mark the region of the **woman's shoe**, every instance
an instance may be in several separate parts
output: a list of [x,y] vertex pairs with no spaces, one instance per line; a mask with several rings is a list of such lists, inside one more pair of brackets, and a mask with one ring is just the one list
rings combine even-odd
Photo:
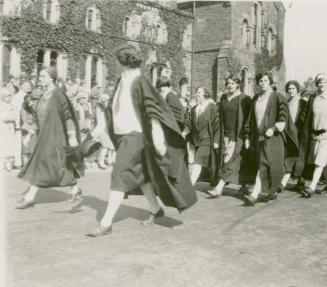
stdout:
[[282,193],[284,191],[285,187],[281,184],[280,184],[277,190],[277,193]]
[[212,196],[209,198],[217,198],[221,196],[222,195],[222,191],[219,191],[219,190],[215,188],[211,190],[207,190],[207,194],[208,193]]
[[307,187],[301,191],[301,193],[302,197],[307,198],[309,198],[316,192],[309,187]]
[[248,205],[253,206],[257,203],[257,199],[253,197],[250,195],[244,195],[244,197],[245,201]]
[[74,203],[82,200],[82,190],[79,188],[77,193],[74,194],[72,193],[69,194],[69,198],[65,201],[68,203]]
[[106,235],[112,233],[112,225],[108,226],[110,227],[105,227],[101,225],[100,225],[91,232],[87,234],[86,235],[90,237],[101,237]]
[[27,202],[24,198],[24,200],[22,200],[20,204],[16,206],[16,209],[25,209],[34,207],[35,203],[35,201],[34,200],[28,201]]
[[155,214],[150,212],[150,217],[145,220],[140,223],[143,225],[147,225],[155,223],[155,221],[156,219],[164,216],[165,214],[163,209],[161,207]]

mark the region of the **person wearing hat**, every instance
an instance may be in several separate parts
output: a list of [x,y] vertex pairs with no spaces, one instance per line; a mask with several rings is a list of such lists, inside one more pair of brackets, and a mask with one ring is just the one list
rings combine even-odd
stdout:
[[15,208],[24,209],[35,206],[35,196],[39,188],[43,188],[67,186],[71,187],[70,199],[74,201],[80,198],[81,192],[77,184],[76,178],[78,175],[73,165],[66,155],[64,147],[69,146],[74,147],[78,145],[80,141],[80,136],[78,124],[74,110],[68,98],[55,84],[57,77],[57,70],[53,67],[43,68],[40,74],[40,81],[44,89],[43,94],[36,107],[36,118],[38,130],[37,133],[37,141],[34,149],[30,157],[19,174],[18,177],[30,183],[28,191],[24,193],[24,198],[20,204]]
[[88,96],[87,94],[83,92],[79,92],[77,97],[77,101],[75,107],[75,109],[77,113],[77,117],[79,122],[79,126],[82,133],[85,134],[90,130],[91,126],[91,114],[92,114],[90,106],[88,102]]
[[312,180],[309,187],[305,187],[301,192],[304,197],[309,198],[315,193],[317,193],[316,187],[322,174],[323,170],[327,165],[327,75],[324,73],[320,73],[315,78],[314,82],[317,89],[316,94],[310,97],[308,101],[306,110],[302,136],[300,142],[300,151],[303,151],[300,155],[302,162],[302,167],[306,164],[314,164],[315,166]]
[[116,55],[122,75],[118,82],[112,103],[110,103],[107,115],[107,120],[110,136],[116,148],[117,154],[111,177],[111,186],[107,208],[99,226],[87,235],[94,237],[103,236],[111,232],[113,219],[121,204],[125,194],[137,190],[141,190],[150,206],[150,216],[141,224],[153,224],[157,218],[164,216],[164,210],[159,206],[157,195],[165,205],[170,206],[182,211],[193,205],[197,200],[196,194],[192,186],[184,160],[184,139],[176,122],[166,102],[157,92],[148,79],[144,76],[139,68],[142,62],[142,55],[137,47],[130,45],[126,45],[118,50]]
[[10,90],[6,88],[0,88],[0,96],[1,94],[0,103],[0,131],[1,151],[0,149],[1,157],[0,155],[1,161],[1,170],[3,167],[8,171],[12,171],[12,159],[15,154],[15,125],[16,113],[13,106],[11,102],[12,95],[10,94]]

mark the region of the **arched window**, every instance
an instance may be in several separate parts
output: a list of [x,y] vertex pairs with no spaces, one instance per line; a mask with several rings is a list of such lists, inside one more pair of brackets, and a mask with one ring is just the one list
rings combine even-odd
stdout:
[[250,45],[250,31],[248,23],[248,20],[244,19],[242,23],[241,32],[241,37],[242,47],[249,49]]
[[129,33],[131,29],[131,21],[129,17],[125,17],[124,23],[123,26],[123,34],[128,37],[129,35]]
[[258,24],[259,20],[258,17],[259,13],[258,8],[258,4],[256,4],[258,3],[254,4],[254,32],[253,43],[256,48],[257,44],[258,28],[259,22]]
[[241,81],[240,88],[242,92],[243,93],[249,96],[252,96],[253,94],[253,89],[252,80],[253,80],[251,71],[250,70],[248,67],[243,67],[241,71]]
[[100,32],[101,26],[101,19],[99,10],[95,7],[92,7],[88,8],[86,16],[86,29],[96,32]]
[[56,51],[51,51],[50,56],[50,66],[56,67],[58,54]]
[[54,24],[58,22],[59,21],[60,13],[60,4],[58,0],[45,0],[44,4],[43,5],[43,16],[46,21]]
[[0,0],[0,14],[3,14],[4,12],[4,0]]
[[3,46],[2,57],[2,81],[3,83],[7,83],[9,81],[10,69],[10,56],[11,48],[9,45],[5,45]]
[[52,0],[47,0],[46,5],[45,20],[50,22],[51,18],[51,12],[52,4]]

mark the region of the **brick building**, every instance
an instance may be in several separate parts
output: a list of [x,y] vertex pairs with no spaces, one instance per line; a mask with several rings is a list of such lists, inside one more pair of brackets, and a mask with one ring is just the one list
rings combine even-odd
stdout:
[[[193,54],[193,87],[200,85],[206,86],[212,89],[214,95],[218,93],[224,86],[224,79],[230,73],[234,74],[239,73],[242,79],[242,90],[247,94],[252,96],[255,91],[255,83],[254,78],[256,73],[260,70],[270,69],[277,86],[282,92],[285,79],[285,66],[282,51],[285,9],[281,2],[227,1],[179,1],[178,8],[193,14],[195,20],[193,26]],[[265,55],[266,59],[261,56],[264,49],[266,51]]]
[[144,69],[154,84],[161,73],[171,77],[174,86],[178,87],[178,82],[183,78],[190,82],[191,76],[192,33],[191,28],[193,19],[192,15],[180,10],[174,5],[161,5],[155,1],[99,0],[0,0],[0,19],[1,23],[0,46],[0,84],[6,83],[10,74],[17,76],[37,74],[43,66],[56,66],[60,77],[64,79],[84,79],[89,88],[95,81],[104,88],[110,80],[115,81],[119,74],[115,57],[115,50],[124,44],[129,43],[140,47],[144,55]]

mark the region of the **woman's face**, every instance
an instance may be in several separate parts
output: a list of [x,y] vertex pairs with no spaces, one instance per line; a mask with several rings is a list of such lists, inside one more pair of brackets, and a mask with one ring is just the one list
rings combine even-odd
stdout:
[[228,79],[226,85],[226,87],[229,93],[234,93],[238,88],[238,84],[231,79]]
[[298,95],[298,92],[296,86],[294,84],[290,84],[288,87],[287,91],[290,97],[292,97],[292,98]]
[[196,100],[198,103],[203,101],[205,99],[204,94],[204,92],[203,88],[198,88],[196,92]]
[[318,82],[317,87],[320,92],[326,92],[327,90],[327,80],[325,79],[323,79]]
[[40,73],[39,79],[42,86],[45,87],[46,87],[53,82],[53,80],[50,76],[46,70],[42,70]]
[[270,81],[268,77],[269,76],[264,75],[266,76],[264,76],[260,79],[258,84],[262,92],[264,92],[270,89],[271,88]]

